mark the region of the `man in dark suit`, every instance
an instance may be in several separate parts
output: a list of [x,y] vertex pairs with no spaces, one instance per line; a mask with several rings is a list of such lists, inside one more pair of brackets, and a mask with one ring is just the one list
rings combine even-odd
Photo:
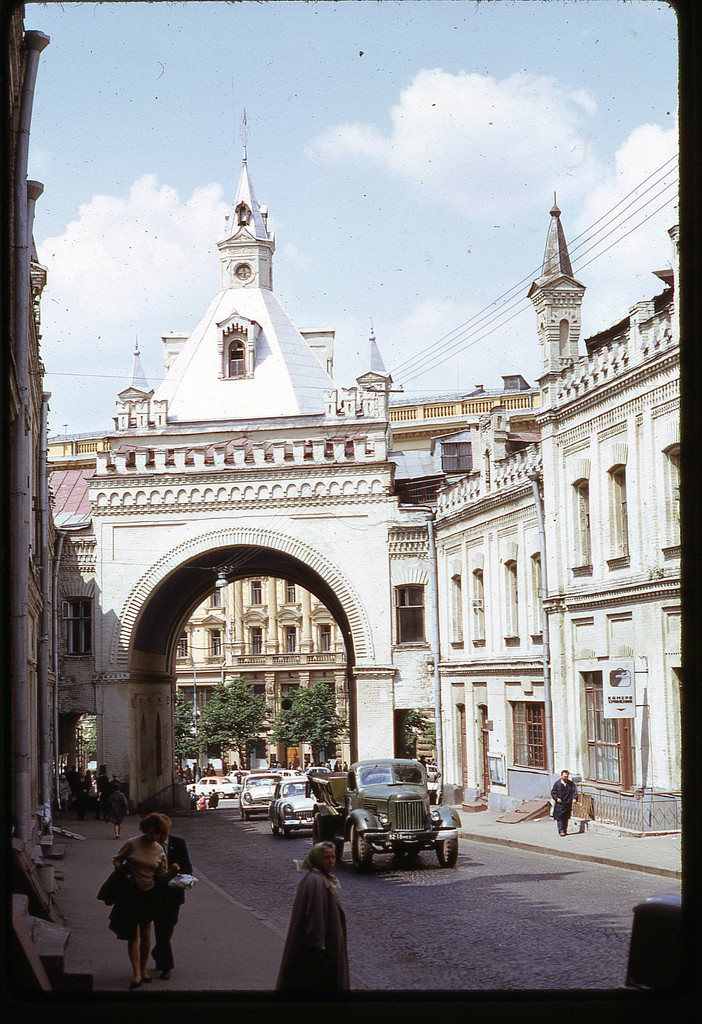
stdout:
[[[171,940],[185,896],[184,890],[164,884],[157,887],[155,906],[154,927],[155,945],[151,953],[162,980],[168,980],[174,965]],[[168,829],[159,839],[166,853],[169,867],[175,866],[179,873],[192,874],[192,866],[184,839],[170,835],[170,819],[163,815],[168,824]]]

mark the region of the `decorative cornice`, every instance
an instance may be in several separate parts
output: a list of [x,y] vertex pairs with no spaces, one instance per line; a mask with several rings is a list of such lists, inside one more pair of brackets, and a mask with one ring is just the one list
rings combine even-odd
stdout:
[[680,599],[680,577],[678,573],[673,577],[637,583],[629,582],[617,588],[600,589],[596,591],[584,589],[576,593],[572,591],[558,594],[550,594],[545,604],[546,609],[549,614],[559,613],[563,614],[584,609],[646,601]]

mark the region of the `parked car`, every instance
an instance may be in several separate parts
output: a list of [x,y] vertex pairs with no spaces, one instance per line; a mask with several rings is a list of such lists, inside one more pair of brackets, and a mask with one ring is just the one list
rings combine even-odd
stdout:
[[307,792],[307,776],[284,777],[276,786],[273,799],[269,806],[269,815],[273,836],[282,834],[287,838],[293,831],[312,830],[313,826],[315,801]]
[[188,792],[194,792],[197,797],[204,793],[208,797],[213,793],[217,793],[220,798],[233,798],[238,795],[240,788],[239,783],[234,779],[228,776],[204,776],[198,782],[190,784],[186,787]]
[[244,779],[239,796],[239,807],[242,819],[246,821],[254,814],[261,813],[267,813],[269,804],[273,798],[276,785],[281,779],[281,773],[256,772],[249,775]]
[[387,758],[355,762],[346,774],[311,775],[308,784],[316,800],[313,834],[314,842],[329,840],[334,842],[338,860],[342,859],[345,842],[350,842],[353,865],[360,872],[371,871],[374,852],[391,852],[399,859],[416,855],[424,850],[433,849],[442,868],[454,868],[457,862],[459,817],[450,806],[431,806],[425,767],[416,760]]

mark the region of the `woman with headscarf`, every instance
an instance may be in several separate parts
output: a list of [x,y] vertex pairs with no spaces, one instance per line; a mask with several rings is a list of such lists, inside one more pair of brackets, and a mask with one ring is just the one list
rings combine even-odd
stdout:
[[152,980],[147,971],[147,965],[151,949],[151,927],[156,907],[156,884],[166,882],[178,872],[178,864],[173,864],[170,868],[160,838],[168,829],[170,822],[158,813],[150,813],[141,818],[139,825],[142,835],[127,840],[113,859],[115,869],[124,868],[131,880],[131,884],[125,885],[111,912],[109,926],[119,939],[127,941],[129,958],[134,973],[129,988],[135,989]]
[[298,888],[293,906],[276,989],[286,991],[320,992],[350,989],[347,950],[347,937],[345,915],[338,896],[339,880],[332,872],[336,861],[334,843],[322,842],[314,846],[303,862],[296,862],[299,869],[305,869],[305,874]]

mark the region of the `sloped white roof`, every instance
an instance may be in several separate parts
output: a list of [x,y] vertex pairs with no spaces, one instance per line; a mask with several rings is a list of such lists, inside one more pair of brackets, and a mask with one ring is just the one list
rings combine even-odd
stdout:
[[[252,288],[227,288],[217,294],[176,358],[154,396],[155,400],[168,400],[168,422],[191,422],[322,414],[326,412],[325,392],[335,387],[333,380],[326,372],[271,290]],[[253,378],[222,379],[222,356],[218,346],[221,324],[235,314],[256,322],[261,328],[257,341]]]

